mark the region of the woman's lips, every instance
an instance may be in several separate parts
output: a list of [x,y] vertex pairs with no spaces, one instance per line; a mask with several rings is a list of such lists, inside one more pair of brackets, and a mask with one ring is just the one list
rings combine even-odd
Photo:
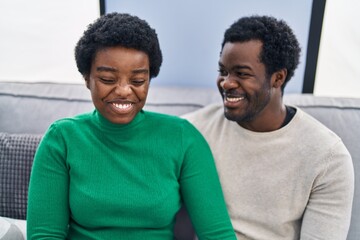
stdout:
[[124,114],[125,113],[131,112],[133,108],[133,103],[111,103],[111,106],[113,106],[113,108],[116,112]]

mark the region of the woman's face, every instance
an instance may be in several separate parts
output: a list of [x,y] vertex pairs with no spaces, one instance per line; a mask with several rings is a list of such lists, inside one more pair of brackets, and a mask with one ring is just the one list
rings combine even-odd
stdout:
[[91,70],[89,76],[85,77],[87,87],[91,92],[92,100],[97,110],[107,119],[112,123],[123,124],[131,122],[139,111],[144,107],[148,92],[150,80],[149,59],[146,53],[138,50],[126,48],[119,46],[114,47],[108,47],[98,51],[92,63]]

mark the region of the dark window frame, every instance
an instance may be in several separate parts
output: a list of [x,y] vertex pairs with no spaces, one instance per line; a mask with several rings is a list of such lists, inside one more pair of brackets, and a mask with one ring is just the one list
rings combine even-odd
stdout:
[[313,93],[314,89],[315,81],[318,56],[320,45],[321,35],[326,2],[326,0],[313,0],[312,10],[311,15],[309,32],[308,45],[306,53],[306,60],[304,76],[302,93]]

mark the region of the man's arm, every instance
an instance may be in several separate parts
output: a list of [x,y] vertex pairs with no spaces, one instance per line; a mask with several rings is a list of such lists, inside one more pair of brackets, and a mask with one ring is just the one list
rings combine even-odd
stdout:
[[304,213],[301,230],[301,240],[313,239],[338,240],[346,239],[350,225],[352,205],[354,190],[354,172],[352,160],[350,154],[344,145],[340,140],[334,147],[325,160],[326,162],[326,167],[321,175],[317,177],[314,183],[307,206]]

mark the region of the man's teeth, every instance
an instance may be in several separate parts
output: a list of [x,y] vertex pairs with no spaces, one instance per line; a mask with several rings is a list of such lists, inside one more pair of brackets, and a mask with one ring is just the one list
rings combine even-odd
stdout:
[[131,107],[133,105],[129,103],[127,104],[121,104],[113,103],[113,104],[116,108],[123,109],[127,109]]
[[226,101],[231,102],[236,102],[240,101],[244,99],[244,97],[236,97],[238,98],[230,97],[226,97]]

